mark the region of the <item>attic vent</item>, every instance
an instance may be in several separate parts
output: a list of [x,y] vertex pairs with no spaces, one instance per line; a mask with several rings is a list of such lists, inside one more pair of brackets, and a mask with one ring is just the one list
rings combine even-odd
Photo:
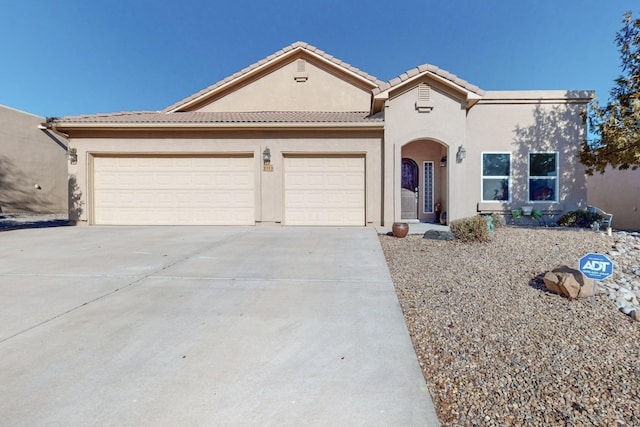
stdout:
[[421,83],[418,87],[418,98],[415,105],[418,112],[430,112],[433,108],[433,104],[430,97],[430,86],[425,83]]
[[308,75],[306,71],[306,61],[302,59],[301,59],[297,61],[297,70],[294,74],[294,80],[297,82],[304,82],[308,79]]

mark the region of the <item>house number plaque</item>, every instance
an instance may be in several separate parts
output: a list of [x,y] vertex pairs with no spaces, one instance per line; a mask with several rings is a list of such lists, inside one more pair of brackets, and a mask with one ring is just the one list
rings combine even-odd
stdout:
[[266,172],[273,172],[274,168],[273,170],[273,165],[263,165],[263,171]]

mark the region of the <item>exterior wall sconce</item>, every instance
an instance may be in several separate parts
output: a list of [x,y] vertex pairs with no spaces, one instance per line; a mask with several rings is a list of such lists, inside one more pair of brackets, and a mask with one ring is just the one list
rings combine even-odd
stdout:
[[447,163],[447,156],[442,156],[441,160],[440,161],[440,165],[441,167],[445,167]]
[[78,158],[77,153],[77,149],[75,148],[70,148],[67,153],[67,157],[70,163],[70,164],[75,165],[77,164],[77,160]]
[[270,165],[271,157],[270,149],[268,147],[262,152],[263,165]]
[[461,145],[460,145],[457,152],[456,157],[457,162],[459,163],[463,162],[461,161],[466,158],[466,152],[465,148]]

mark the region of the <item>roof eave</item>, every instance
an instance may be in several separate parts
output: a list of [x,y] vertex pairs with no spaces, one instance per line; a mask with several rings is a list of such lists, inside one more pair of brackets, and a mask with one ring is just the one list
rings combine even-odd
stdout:
[[182,130],[186,131],[193,130],[223,130],[227,129],[231,130],[248,129],[253,130],[257,129],[284,130],[292,129],[301,130],[319,130],[336,129],[345,130],[382,129],[385,122],[360,123],[349,122],[295,123],[284,123],[280,122],[268,123],[261,122],[243,123],[61,123],[55,124],[51,127],[58,131],[64,132],[84,130],[90,130],[94,131],[101,130],[107,131],[124,130]]

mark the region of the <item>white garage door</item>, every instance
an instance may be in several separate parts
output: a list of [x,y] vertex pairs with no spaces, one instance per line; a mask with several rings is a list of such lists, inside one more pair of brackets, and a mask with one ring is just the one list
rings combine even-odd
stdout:
[[253,156],[201,156],[197,157],[179,156],[143,156],[131,157],[119,156],[115,157],[95,157],[93,165],[93,191],[94,223],[106,225],[254,225],[255,219],[254,174],[255,167]]
[[284,157],[284,224],[289,225],[348,225],[361,226],[365,225],[365,164],[364,157]]

